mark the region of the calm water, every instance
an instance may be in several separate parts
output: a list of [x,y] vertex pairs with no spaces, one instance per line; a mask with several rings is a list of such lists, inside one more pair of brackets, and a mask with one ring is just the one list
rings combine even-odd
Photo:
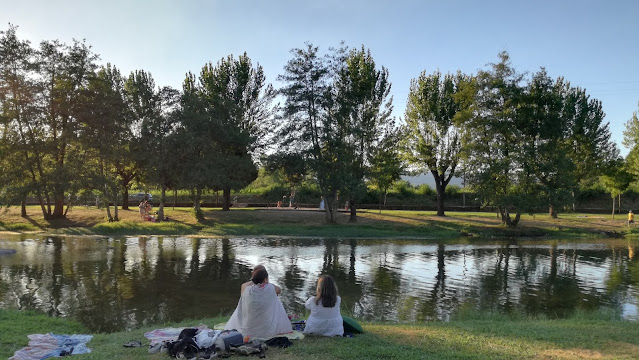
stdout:
[[0,308],[38,309],[52,315],[75,318],[94,331],[113,331],[166,321],[208,317],[231,313],[238,301],[240,284],[248,279],[253,264],[266,264],[272,282],[282,287],[282,300],[288,312],[303,312],[303,302],[314,293],[315,281],[320,274],[327,273],[336,278],[342,298],[342,312],[366,319],[416,321],[431,319],[446,319],[461,306],[504,312],[545,313],[554,316],[564,316],[578,309],[614,308],[628,318],[636,319],[639,300],[639,260],[635,255],[634,243],[625,241],[605,241],[597,243],[535,242],[460,242],[432,243],[418,241],[236,238],[220,239],[172,237],[136,237],[101,239],[92,238],[4,237],[0,241],[0,248],[18,250],[16,255],[0,256]]

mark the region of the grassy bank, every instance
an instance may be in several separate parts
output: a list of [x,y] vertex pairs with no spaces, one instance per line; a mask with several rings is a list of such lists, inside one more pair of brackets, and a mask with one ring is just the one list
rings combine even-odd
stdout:
[[21,232],[37,232],[79,235],[193,235],[216,236],[259,235],[328,237],[372,237],[376,238],[399,237],[430,238],[456,238],[462,236],[488,238],[519,238],[524,237],[571,238],[636,236],[639,232],[636,228],[628,229],[623,215],[619,215],[613,220],[610,215],[575,214],[560,214],[559,218],[553,220],[546,214],[523,215],[520,226],[513,228],[504,228],[494,213],[468,212],[448,212],[446,217],[436,217],[435,212],[387,210],[381,212],[368,210],[358,212],[358,222],[353,224],[348,222],[348,213],[338,213],[338,224],[326,225],[323,213],[315,209],[296,210],[287,208],[264,209],[242,208],[225,212],[218,209],[204,209],[204,220],[197,222],[188,208],[166,208],[166,214],[172,221],[163,223],[153,223],[141,220],[137,212],[132,210],[119,210],[120,222],[106,223],[104,210],[91,207],[76,207],[71,209],[66,218],[47,221],[43,219],[38,207],[29,207],[27,218],[20,217],[19,208],[13,208],[0,210],[0,231]]
[[[439,359],[602,359],[636,359],[639,352],[639,328],[636,323],[614,319],[604,314],[581,314],[569,319],[520,319],[494,315],[483,316],[471,315],[464,316],[447,323],[437,322],[402,324],[392,323],[362,323],[366,333],[353,338],[326,338],[308,337],[287,349],[268,349],[267,357],[277,359]],[[26,335],[34,333],[86,333],[81,325],[67,320],[50,318],[37,313],[0,310],[0,358],[6,358],[28,343]],[[174,326],[194,326],[202,323],[211,326],[225,319],[215,318],[187,321],[175,324],[161,324],[132,331],[107,334],[95,334],[89,345],[93,352],[77,358],[94,359],[169,359],[165,354],[149,355],[146,348],[124,348],[121,344],[138,339],[148,345],[143,333],[159,327]]]

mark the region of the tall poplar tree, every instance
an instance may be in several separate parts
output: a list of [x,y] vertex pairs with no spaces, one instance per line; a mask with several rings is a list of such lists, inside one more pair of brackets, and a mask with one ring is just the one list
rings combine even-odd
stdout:
[[260,145],[258,141],[266,130],[265,123],[273,113],[271,103],[275,94],[271,85],[266,83],[263,69],[259,64],[254,67],[249,56],[245,53],[236,59],[232,55],[222,59],[214,66],[210,63],[204,66],[199,76],[199,92],[204,110],[214,118],[216,135],[215,139],[217,156],[215,166],[219,174],[213,188],[223,190],[223,210],[230,210],[230,190],[240,190],[257,178],[257,168],[253,160],[253,155]]
[[463,110],[459,118],[466,122],[463,137],[466,149],[464,162],[468,172],[467,180],[484,205],[495,207],[499,213],[503,223],[508,226],[516,226],[519,222],[522,213],[535,208],[536,195],[539,190],[535,176],[522,165],[529,160],[523,151],[520,125],[521,117],[519,110],[523,100],[524,92],[522,84],[524,76],[515,71],[506,52],[501,52],[499,56],[500,62],[492,65],[489,71],[479,71],[474,82],[468,85],[473,87],[471,105]]
[[36,52],[31,46],[29,42],[18,39],[16,32],[16,27],[10,25],[8,30],[0,33],[0,124],[2,133],[0,137],[2,156],[0,160],[2,188],[2,196],[7,204],[17,200],[22,204],[21,215],[26,216],[26,196],[33,192],[38,200],[44,217],[48,219],[49,215],[46,206],[46,195],[44,166],[42,165],[43,141],[41,117],[41,108],[38,103],[39,85],[37,81],[37,65]]
[[[119,221],[118,211],[119,187],[117,165],[125,155],[130,144],[130,137],[129,113],[125,97],[124,84],[125,80],[118,69],[109,63],[98,71],[95,77],[90,80],[84,92],[83,96],[79,99],[75,113],[78,123],[77,133],[80,140],[82,151],[89,154],[76,153],[76,156],[81,155],[85,164],[89,164],[83,174],[82,178],[91,177],[91,182],[84,187],[91,186],[102,193],[102,200],[106,210],[108,221]],[[110,214],[110,202],[114,203],[114,215]]]
[[384,135],[392,130],[394,124],[390,116],[392,109],[392,100],[389,96],[391,85],[388,79],[388,70],[383,67],[378,69],[371,53],[362,46],[360,49],[351,49],[339,66],[334,83],[334,89],[337,108],[337,112],[334,118],[336,122],[337,134],[341,139],[344,150],[340,160],[345,167],[343,184],[350,211],[350,221],[355,223],[357,205],[360,198],[366,191],[365,180],[371,177],[371,163],[374,151],[383,140]]
[[459,164],[462,147],[460,124],[453,121],[462,108],[459,102],[455,100],[456,96],[460,91],[460,83],[471,81],[468,77],[459,73],[455,76],[450,74],[443,75],[438,71],[430,75],[423,71],[418,78],[412,80],[405,113],[406,129],[402,147],[404,155],[410,164],[417,169],[429,171],[433,176],[437,193],[437,216],[445,216],[444,208],[445,190],[450,181],[455,175]]
[[[335,126],[331,126],[331,117],[335,112],[335,102],[331,94],[331,70],[329,62],[329,58],[320,56],[319,48],[307,43],[305,48],[290,50],[293,56],[284,67],[284,74],[278,75],[278,80],[285,84],[279,91],[285,98],[282,114],[281,122],[276,130],[279,141],[279,151],[284,152],[301,154],[307,162],[309,168],[316,178],[323,197],[325,201],[326,219],[328,223],[335,223],[336,201],[342,178],[338,169],[339,161],[338,153],[341,149]],[[337,55],[332,57],[339,62]]]

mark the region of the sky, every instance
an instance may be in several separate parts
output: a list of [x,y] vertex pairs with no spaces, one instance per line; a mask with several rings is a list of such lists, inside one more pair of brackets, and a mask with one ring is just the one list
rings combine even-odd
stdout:
[[389,70],[394,100],[394,116],[403,117],[410,81],[423,71],[462,72],[472,74],[498,60],[498,53],[505,50],[510,54],[512,64],[518,71],[532,73],[544,66],[552,77],[562,76],[573,85],[585,88],[592,97],[601,100],[614,139],[624,155],[629,151],[622,146],[624,124],[639,107],[639,1],[631,0],[592,1],[588,0],[484,1],[324,0],[309,1],[301,0],[123,0],[98,1],[92,0],[0,0],[0,30],[6,30],[9,23],[18,26],[18,36],[37,45],[40,41],[57,39],[68,44],[74,39],[85,40],[101,58],[101,64],[112,63],[124,73],[139,69],[150,71],[158,85],[180,88],[188,70],[198,74],[203,65],[231,54],[236,56],[246,52],[254,62],[263,66],[268,81],[278,88],[277,76],[291,57],[290,50],[310,42],[325,51],[343,41],[350,47],[364,46],[370,50],[377,64]]

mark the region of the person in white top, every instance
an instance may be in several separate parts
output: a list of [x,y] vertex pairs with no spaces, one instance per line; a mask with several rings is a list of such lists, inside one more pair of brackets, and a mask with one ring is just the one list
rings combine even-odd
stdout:
[[343,320],[340,313],[340,307],[341,299],[339,295],[337,286],[333,278],[328,275],[323,275],[317,280],[316,296],[308,299],[304,306],[312,312],[306,322],[304,333],[326,336],[342,336],[344,333]]
[[223,329],[228,330],[237,330],[245,337],[266,339],[279,334],[283,334],[292,332],[292,326],[284,308],[278,296],[281,292],[281,288],[269,283],[268,274],[264,266],[259,265],[254,268],[251,279],[252,280],[241,285],[241,296],[236,309]]

